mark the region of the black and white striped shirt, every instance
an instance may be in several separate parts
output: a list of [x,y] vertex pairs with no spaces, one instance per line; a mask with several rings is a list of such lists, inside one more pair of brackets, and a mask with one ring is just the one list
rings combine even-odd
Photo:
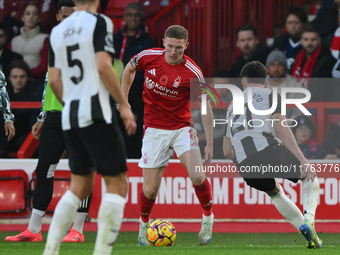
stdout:
[[72,128],[81,128],[86,127],[94,123],[94,121],[104,121],[108,124],[112,122],[112,108],[110,102],[110,95],[100,78],[97,68],[96,61],[96,53],[100,51],[106,51],[112,55],[114,54],[113,41],[113,24],[109,18],[100,14],[95,14],[85,11],[76,11],[52,30],[50,38],[51,50],[49,66],[61,69],[63,85],[63,98],[64,106],[62,114],[62,124],[63,130],[68,130]]
[[[271,145],[280,143],[276,137],[274,129],[271,115],[278,112],[281,112],[281,101],[279,93],[278,96],[278,103],[275,111],[269,115],[258,115],[251,112],[248,105],[247,100],[249,89],[248,87],[243,91],[244,99],[244,114],[240,115],[233,115],[233,101],[228,108],[226,119],[228,119],[226,136],[231,138],[231,142],[235,153],[237,163],[241,163],[242,161]],[[255,109],[260,110],[266,110],[270,109],[273,103],[272,100],[272,90],[266,88],[252,87],[252,103]]]

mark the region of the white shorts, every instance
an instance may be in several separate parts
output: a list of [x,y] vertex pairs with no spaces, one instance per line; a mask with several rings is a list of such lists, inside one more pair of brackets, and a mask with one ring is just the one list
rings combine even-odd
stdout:
[[144,168],[157,168],[167,166],[170,158],[170,149],[173,148],[176,153],[178,157],[187,151],[192,150],[199,150],[198,140],[195,129],[191,127],[182,127],[184,128],[173,130],[168,130],[153,128],[146,128],[144,135],[142,149],[142,156],[139,162],[139,167]]

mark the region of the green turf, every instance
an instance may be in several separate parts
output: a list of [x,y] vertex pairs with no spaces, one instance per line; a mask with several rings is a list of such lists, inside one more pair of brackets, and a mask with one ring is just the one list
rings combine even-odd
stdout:
[[[321,249],[310,250],[305,247],[306,242],[300,234],[296,233],[282,233],[274,234],[270,233],[260,234],[245,234],[215,233],[210,244],[206,246],[199,245],[197,241],[197,233],[177,233],[177,238],[172,247],[139,247],[137,239],[137,232],[121,232],[115,245],[112,254],[134,255],[143,254],[153,255],[162,254],[202,254],[207,255],[211,254],[215,255],[218,254],[249,255],[266,254],[271,255],[275,254],[300,255],[320,254],[329,255],[340,253],[340,238],[339,234],[318,234],[324,243],[324,247]],[[17,232],[0,232],[0,255],[16,255],[20,254],[31,255],[41,255],[46,242],[36,243],[8,243],[4,241],[5,236],[17,234]],[[86,243],[68,243],[62,244],[60,251],[60,255],[91,255],[93,251],[96,232],[85,232]],[[44,240],[46,240],[46,233],[43,233]]]

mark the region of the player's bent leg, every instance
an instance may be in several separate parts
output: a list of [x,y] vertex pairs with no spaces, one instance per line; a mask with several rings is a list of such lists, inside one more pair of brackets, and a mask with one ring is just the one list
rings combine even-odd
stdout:
[[211,186],[209,182],[205,177],[205,173],[200,171],[196,171],[196,166],[199,166],[199,169],[202,169],[202,162],[200,152],[199,150],[190,150],[192,151],[187,151],[180,155],[179,158],[182,163],[186,168],[191,179],[192,180],[196,195],[201,205],[203,213],[203,217],[202,222],[201,229],[198,236],[198,240],[200,244],[205,245],[209,243],[211,239],[212,235],[213,223],[214,216],[212,212],[212,195]]
[[150,217],[149,217],[159,190],[161,181],[165,168],[163,167],[158,168],[143,168],[143,191],[140,193],[139,200],[140,209],[139,230],[138,238],[140,245],[144,246],[146,245],[150,245],[147,239],[146,233],[149,226]]
[[119,233],[123,217],[124,210],[126,199],[125,201],[126,192],[127,194],[128,185],[126,177],[126,173],[122,173],[117,176],[103,176],[107,187],[107,193],[104,194],[99,210],[98,215],[98,229],[94,252],[93,255],[98,255],[111,254],[113,244],[114,244]]
[[322,248],[322,240],[318,237],[314,227],[315,211],[316,213],[318,195],[319,191],[319,185],[317,177],[315,177],[313,182],[306,179],[302,179],[302,202],[304,210],[304,223],[301,225],[300,230],[301,234],[306,238],[307,242],[307,248]]
[[301,180],[302,184],[302,195],[301,193],[304,213],[304,217],[309,223],[313,225],[314,223],[315,216],[317,205],[317,201],[319,194],[319,184],[318,179],[319,178],[315,177],[313,182],[311,181],[307,181],[307,179],[306,178]]
[[286,196],[282,187],[275,179],[276,185],[276,186],[274,190],[267,192],[266,192],[271,198],[274,204],[277,209],[285,219],[289,222],[299,231],[299,229],[304,220],[301,212],[297,206]]

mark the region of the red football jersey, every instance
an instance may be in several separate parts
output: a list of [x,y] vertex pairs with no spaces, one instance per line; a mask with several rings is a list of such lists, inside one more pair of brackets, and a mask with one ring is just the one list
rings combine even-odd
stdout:
[[[192,125],[192,120],[190,106],[190,88],[192,92],[196,99],[202,90],[196,89],[200,87],[200,83],[204,83],[204,78],[200,68],[188,56],[184,55],[184,61],[177,65],[170,65],[165,60],[165,49],[159,48],[152,48],[141,52],[130,59],[131,66],[137,71],[145,69],[143,98],[144,104],[144,123],[145,127],[150,127],[162,129],[173,130]],[[192,78],[196,79],[190,87],[190,81]]]

